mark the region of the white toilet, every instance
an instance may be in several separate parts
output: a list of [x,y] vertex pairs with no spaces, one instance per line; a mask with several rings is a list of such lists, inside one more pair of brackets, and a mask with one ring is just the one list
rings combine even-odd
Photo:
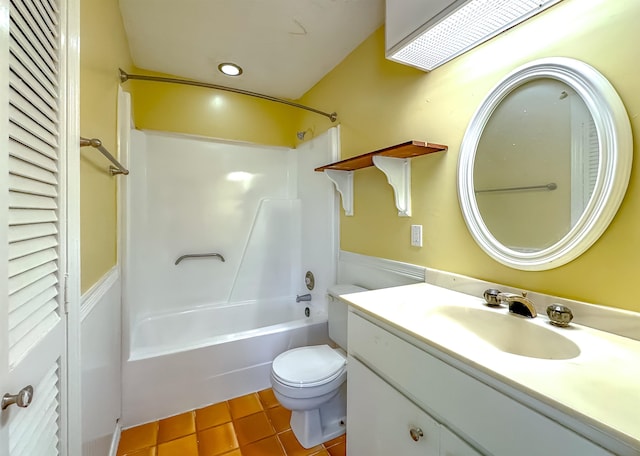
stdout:
[[329,336],[340,348],[332,348],[328,345],[308,346],[289,350],[277,356],[273,361],[271,375],[272,388],[276,397],[282,406],[292,411],[291,422],[291,429],[302,446],[307,449],[342,435],[346,429],[346,382],[347,368],[346,363],[347,335],[347,305],[336,297],[342,294],[360,292],[366,289],[352,285],[337,285],[328,289],[328,318]]

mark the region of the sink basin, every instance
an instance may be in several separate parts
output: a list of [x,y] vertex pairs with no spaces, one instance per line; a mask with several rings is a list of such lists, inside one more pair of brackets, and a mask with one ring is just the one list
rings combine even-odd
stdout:
[[491,310],[478,308],[453,306],[443,306],[430,311],[427,316],[430,322],[439,326],[449,325],[451,330],[460,329],[471,333],[498,350],[517,355],[533,358],[563,360],[574,358],[580,354],[580,348],[570,339],[548,328],[539,325],[528,319]]

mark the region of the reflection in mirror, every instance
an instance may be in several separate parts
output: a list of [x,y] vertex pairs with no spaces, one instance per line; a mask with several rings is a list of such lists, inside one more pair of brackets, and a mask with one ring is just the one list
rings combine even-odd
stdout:
[[541,78],[526,83],[514,89],[500,102],[491,115],[478,142],[473,172],[474,188],[478,209],[488,229],[497,240],[510,249],[522,252],[539,251],[555,244],[567,234],[581,216],[594,189],[599,159],[598,137],[593,118],[581,97],[564,82],[549,78]]
[[588,64],[573,59],[557,57],[541,59],[521,66],[506,76],[490,91],[473,116],[462,141],[458,165],[458,193],[462,214],[472,237],[487,254],[500,263],[522,270],[543,270],[558,267],[576,258],[592,245],[607,228],[619,207],[626,191],[632,163],[633,145],[629,120],[623,104],[614,88],[604,76]]

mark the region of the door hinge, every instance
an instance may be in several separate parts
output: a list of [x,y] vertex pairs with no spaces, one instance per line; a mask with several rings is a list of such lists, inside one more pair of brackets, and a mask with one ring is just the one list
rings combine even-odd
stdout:
[[64,310],[65,314],[69,314],[69,308],[68,287],[68,282],[69,276],[66,272],[64,278],[63,294],[63,298]]

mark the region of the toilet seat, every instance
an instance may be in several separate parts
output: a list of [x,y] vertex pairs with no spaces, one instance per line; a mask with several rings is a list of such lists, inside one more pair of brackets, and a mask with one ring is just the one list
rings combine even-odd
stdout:
[[343,374],[346,368],[346,360],[344,356],[327,345],[320,345],[293,349],[281,354],[274,359],[272,366],[272,373],[275,380],[287,386],[303,388],[320,386],[331,382]]

